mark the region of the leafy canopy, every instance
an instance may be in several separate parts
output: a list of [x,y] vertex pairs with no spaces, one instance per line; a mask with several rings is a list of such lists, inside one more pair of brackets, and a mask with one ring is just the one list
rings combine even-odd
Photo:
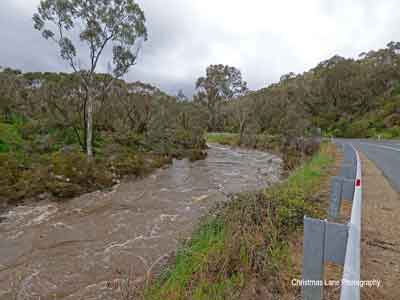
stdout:
[[[139,5],[132,0],[44,0],[40,2],[38,12],[33,15],[34,28],[41,31],[43,37],[52,40],[58,44],[61,57],[70,64],[74,71],[79,71],[78,51],[74,41],[79,39],[80,42],[86,44],[89,48],[90,57],[89,55],[90,66],[87,70],[90,75],[94,73],[102,54],[108,43],[112,44],[113,66],[112,72],[117,77],[124,75],[133,64],[134,66],[137,56],[137,49],[135,49],[138,39],[147,40],[147,31],[145,25],[145,16]],[[73,39],[68,33],[78,34],[78,38]]]
[[230,99],[239,96],[243,95],[247,90],[247,84],[242,78],[240,70],[230,66],[220,64],[218,65],[211,65],[207,68],[206,73],[206,77],[201,77],[197,80],[196,85],[196,89],[198,90],[198,94],[200,98],[206,98],[210,102],[214,99]]

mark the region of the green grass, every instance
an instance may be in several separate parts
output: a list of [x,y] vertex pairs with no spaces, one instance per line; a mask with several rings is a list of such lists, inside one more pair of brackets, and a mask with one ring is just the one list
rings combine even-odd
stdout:
[[[203,149],[204,140],[201,131],[199,135],[203,140],[197,141],[190,131],[181,131],[171,138],[175,144],[164,153],[160,153],[149,147],[144,147],[144,136],[131,134],[117,138],[108,132],[96,132],[94,145],[95,155],[94,160],[88,160],[81,147],[73,129],[57,127],[43,126],[34,120],[26,120],[14,114],[8,123],[0,121],[0,206],[14,205],[21,201],[28,199],[45,198],[56,200],[66,200],[79,195],[96,190],[110,187],[124,176],[143,176],[154,170],[172,162],[173,158],[188,158],[193,161],[205,158],[206,153]],[[156,142],[152,143],[148,146],[154,146]],[[82,137],[83,132],[79,132]]]
[[1,123],[0,121],[0,152],[7,152],[21,147],[23,143],[23,140],[19,133],[18,129],[13,125],[11,124]]
[[230,202],[220,209],[216,217],[210,217],[193,235],[191,240],[178,251],[175,262],[157,281],[146,290],[144,298],[153,300],[170,299],[237,299],[249,280],[255,277],[267,280],[275,278],[282,269],[290,269],[290,254],[288,250],[288,238],[290,234],[302,228],[304,214],[321,217],[324,213],[320,203],[310,199],[319,188],[322,180],[328,176],[328,172],[334,161],[331,145],[323,145],[320,151],[309,161],[297,169],[282,183],[262,192],[236,195]]
[[206,137],[207,142],[212,143],[219,143],[219,144],[235,146],[239,144],[239,136],[238,134],[230,133],[208,133]]
[[[225,234],[224,224],[216,218],[212,218],[205,224],[198,229],[193,235],[190,244],[186,245],[179,249],[176,258],[175,264],[172,269],[166,271],[162,276],[165,280],[161,283],[157,283],[148,293],[149,299],[185,299],[186,290],[194,274],[199,274],[207,270],[209,257],[218,253],[221,253],[224,246]],[[218,294],[224,289],[226,282],[218,282],[211,286],[200,279],[197,288],[193,291],[194,299],[201,299],[207,293]]]

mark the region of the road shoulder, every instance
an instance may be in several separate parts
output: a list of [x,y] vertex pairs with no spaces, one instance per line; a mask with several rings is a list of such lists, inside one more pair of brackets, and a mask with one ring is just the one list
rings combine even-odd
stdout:
[[400,278],[400,195],[396,192],[382,173],[363,153],[361,156],[363,167],[363,210],[362,241],[361,250],[362,254],[361,271],[362,280],[370,280],[377,279],[381,281],[381,286],[372,288],[364,287],[362,290],[362,299],[366,300],[371,299],[400,299],[400,292],[399,287]]

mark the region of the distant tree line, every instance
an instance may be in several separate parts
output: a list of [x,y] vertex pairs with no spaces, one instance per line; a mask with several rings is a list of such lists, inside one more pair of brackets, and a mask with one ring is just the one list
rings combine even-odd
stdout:
[[290,73],[282,76],[279,82],[257,91],[247,93],[238,99],[231,101],[225,101],[218,111],[219,115],[216,127],[221,130],[249,134],[261,134],[282,135],[286,137],[320,135],[342,137],[384,137],[388,138],[400,136],[400,43],[390,42],[385,48],[360,54],[359,59],[347,59],[339,56],[335,56],[320,63],[314,68],[301,74]]
[[[142,147],[154,148],[158,151],[166,153],[173,150],[173,143],[184,143],[186,147],[202,147],[204,132],[207,126],[207,112],[198,108],[193,102],[179,102],[176,97],[169,96],[155,87],[140,82],[128,83],[122,80],[116,80],[110,89],[102,91],[105,87],[104,83],[110,81],[111,75],[105,74],[95,74],[94,87],[101,96],[94,99],[93,108],[93,122],[94,146],[105,136],[112,137],[122,143],[143,143]],[[0,117],[5,122],[11,122],[17,114],[35,132],[45,132],[55,128],[64,131],[74,143],[86,151],[86,106],[87,94],[78,73],[22,73],[18,70],[4,69],[0,74]]]

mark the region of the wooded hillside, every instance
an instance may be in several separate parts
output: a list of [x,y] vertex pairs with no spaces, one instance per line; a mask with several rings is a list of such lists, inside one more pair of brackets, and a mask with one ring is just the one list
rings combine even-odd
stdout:
[[257,91],[250,93],[238,101],[226,102],[222,113],[219,119],[219,127],[224,130],[237,132],[279,134],[294,136],[313,134],[321,134],[325,136],[346,137],[374,137],[391,138],[400,136],[400,43],[391,42],[385,48],[360,54],[359,59],[348,59],[337,55],[320,63],[314,68],[301,74],[290,73],[282,76],[279,82]]

